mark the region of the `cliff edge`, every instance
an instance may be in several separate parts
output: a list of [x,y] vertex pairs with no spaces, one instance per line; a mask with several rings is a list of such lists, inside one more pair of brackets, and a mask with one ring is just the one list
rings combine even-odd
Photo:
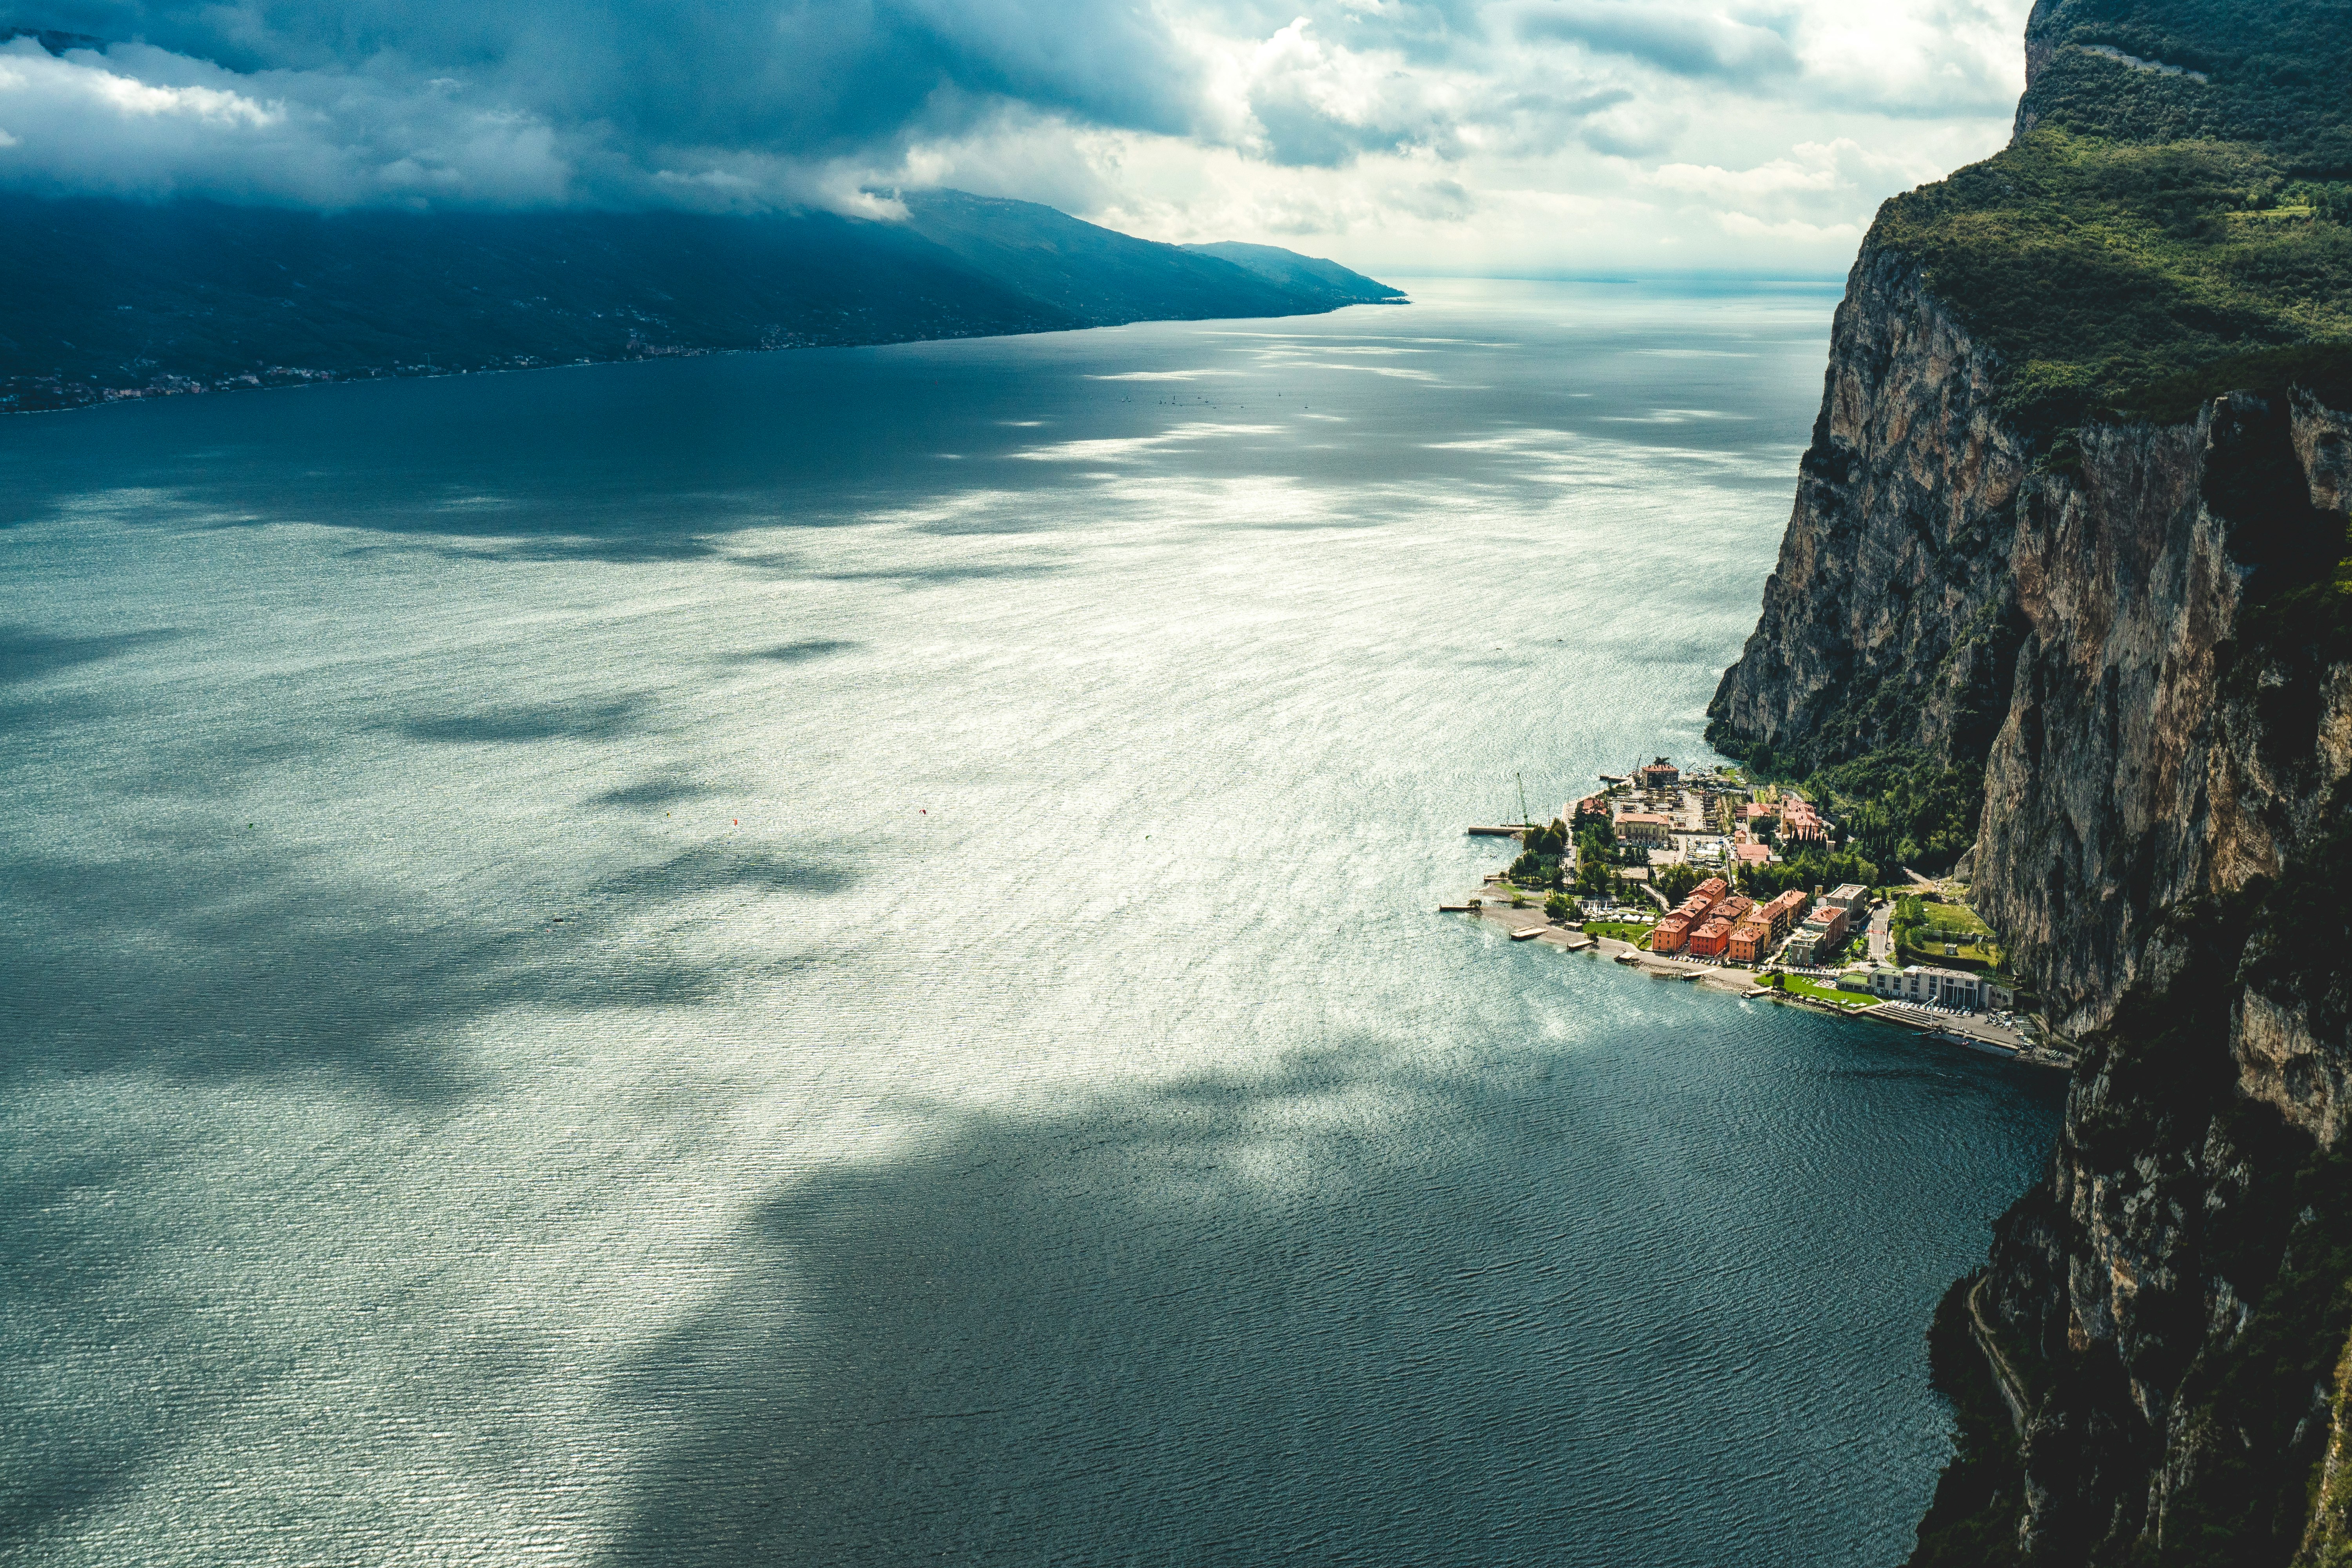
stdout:
[[1816,780],[1858,822],[1888,816],[1874,781],[1929,777],[1966,800],[1965,831],[1896,840],[1933,869],[1956,865],[2053,1022],[2084,1047],[2050,1172],[2001,1222],[1989,1265],[1948,1299],[1930,1343],[1963,1428],[1914,1562],[2315,1563],[2352,1561],[2352,922],[2344,897],[2352,858],[2352,155],[2335,94],[2296,93],[2352,60],[2352,5],[2224,8],[2207,0],[2041,0],[2028,28],[2030,81],[2011,149],[1882,210],[1838,312],[1822,405],[1758,627],[1716,695],[1710,738],[1768,774]]

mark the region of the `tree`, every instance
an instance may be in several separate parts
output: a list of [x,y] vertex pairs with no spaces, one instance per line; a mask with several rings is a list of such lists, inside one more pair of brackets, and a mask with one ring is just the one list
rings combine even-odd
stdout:
[[1580,894],[1597,897],[1610,896],[1615,878],[1604,858],[1580,855],[1573,890]]
[[1653,883],[1670,903],[1678,903],[1688,896],[1703,879],[1698,869],[1685,863],[1678,863],[1659,868],[1653,879]]
[[1555,892],[1545,901],[1544,911],[1549,919],[1558,923],[1581,922],[1583,912],[1576,902],[1560,892]]

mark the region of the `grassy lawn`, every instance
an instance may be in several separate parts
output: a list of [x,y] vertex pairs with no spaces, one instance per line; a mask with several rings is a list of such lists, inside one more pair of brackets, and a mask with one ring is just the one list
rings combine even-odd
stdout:
[[1822,985],[1800,976],[1787,975],[1782,977],[1784,990],[1790,994],[1812,997],[1847,1007],[1858,1007],[1869,1005],[1878,999],[1867,994],[1839,990],[1834,987]]
[[1580,927],[1585,934],[1599,937],[1608,937],[1646,948],[1654,929],[1650,925],[1623,922],[1600,921],[1587,921]]
[[[1899,955],[1902,962],[1999,970],[2000,953],[1990,927],[1963,905],[1928,902],[1921,907],[1927,923],[1913,933],[1913,942],[1905,944]],[[1945,952],[1947,944],[1958,948],[1956,952]]]
[[1945,943],[1924,939],[1924,946],[1904,946],[1899,955],[1903,963],[1919,963],[1932,966],[1973,968],[1992,971],[1999,969],[1997,950],[1989,950],[1970,942],[1949,943],[1957,951],[1947,952]]
[[[1958,933],[1957,940],[1972,941],[1990,934],[1990,928],[1969,909],[1957,903],[1922,903],[1922,909],[1928,925],[1939,931]],[[1941,940],[1955,941],[1955,936],[1945,936]]]

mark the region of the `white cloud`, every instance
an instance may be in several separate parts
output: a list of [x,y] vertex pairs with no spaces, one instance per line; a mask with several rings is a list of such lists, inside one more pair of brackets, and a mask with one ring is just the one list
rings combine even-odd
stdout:
[[0,182],[35,190],[152,197],[193,194],[329,206],[376,204],[438,195],[502,205],[543,205],[564,200],[569,171],[555,153],[552,128],[518,111],[470,108],[438,96],[387,92],[363,80],[290,72],[238,73],[136,44],[53,58],[27,37],[0,47],[0,117],[16,130],[0,149]]
[[1377,269],[1564,270],[1638,267],[1841,269],[1879,199],[1999,146],[2019,87],[2025,0],[1780,0],[1773,5],[1655,0],[1169,0],[1139,8],[1077,0],[867,0],[859,6],[774,8],[767,0],[708,0],[688,11],[644,0],[583,0],[560,16],[531,0],[335,0],[293,8],[228,0],[88,0],[74,16],[118,5],[152,42],[52,56],[27,37],[0,47],[0,185],[150,196],[183,194],[329,206],[373,204],[819,205],[888,217],[888,189],[938,183],[1040,200],[1154,237],[1265,239]]

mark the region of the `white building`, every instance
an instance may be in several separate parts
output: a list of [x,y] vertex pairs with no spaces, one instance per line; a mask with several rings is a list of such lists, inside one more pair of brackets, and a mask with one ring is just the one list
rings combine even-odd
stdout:
[[1874,965],[1867,973],[1871,992],[1879,997],[1923,1005],[1957,1007],[1969,1012],[2008,1008],[2015,1005],[2012,992],[1986,976],[1969,972],[1912,964],[1898,970],[1887,965]]
[[1850,916],[1859,916],[1866,912],[1870,905],[1869,890],[1864,887],[1855,884],[1839,885],[1825,896],[1822,902],[1836,905],[1846,910]]

